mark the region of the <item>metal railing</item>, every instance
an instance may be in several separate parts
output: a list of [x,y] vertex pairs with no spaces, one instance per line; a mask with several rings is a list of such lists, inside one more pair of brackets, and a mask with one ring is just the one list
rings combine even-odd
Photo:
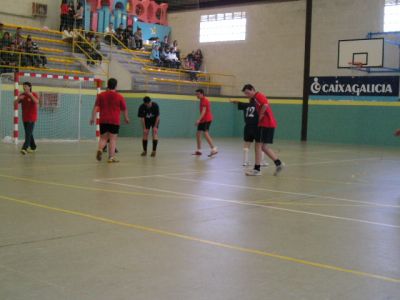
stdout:
[[99,63],[99,61],[91,58],[91,56],[84,58],[79,58],[67,56],[50,55],[42,53],[33,53],[17,51],[0,50],[0,66],[2,73],[13,72],[16,70],[27,70],[42,71],[53,72],[63,74],[99,75],[106,76],[108,75],[109,63],[108,59],[103,61],[99,65],[98,72],[83,71],[79,70],[50,68],[46,67],[40,67],[43,63],[44,57],[48,62],[58,63],[63,65],[79,63],[79,67],[88,62],[95,63]]

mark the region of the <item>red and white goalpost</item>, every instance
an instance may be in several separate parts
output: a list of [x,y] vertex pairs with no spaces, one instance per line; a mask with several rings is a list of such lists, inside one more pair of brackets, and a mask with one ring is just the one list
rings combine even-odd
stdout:
[[[60,75],[23,72],[16,72],[14,75],[14,101],[19,97],[20,91],[19,91],[22,79],[25,78],[27,79],[23,81],[30,81],[34,80],[39,81],[45,80],[49,82],[53,81],[51,86],[57,86],[54,81],[61,81],[76,82],[81,88],[83,84],[93,83],[96,88],[96,95],[101,94],[102,80],[93,77],[77,76]],[[13,125],[13,140],[17,145],[20,134],[19,132],[19,103],[15,104],[14,103]],[[98,140],[100,136],[100,129],[99,122],[100,112],[96,112],[96,130],[95,135]],[[79,107],[79,123],[81,120],[81,110]],[[40,82],[40,85],[46,87],[46,82]],[[34,89],[35,91],[35,83],[33,83]],[[81,103],[81,95],[79,100]],[[40,117],[39,120],[40,123]]]

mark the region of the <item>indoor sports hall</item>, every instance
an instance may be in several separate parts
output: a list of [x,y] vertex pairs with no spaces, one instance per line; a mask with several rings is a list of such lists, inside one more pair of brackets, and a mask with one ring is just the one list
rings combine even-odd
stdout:
[[346,299],[375,300],[400,299],[400,0],[294,0],[290,1],[180,0],[163,1],[145,0],[44,0],[37,2],[18,0],[0,8],[0,300],[104,299],[165,300],[277,300],[294,299],[321,300]]

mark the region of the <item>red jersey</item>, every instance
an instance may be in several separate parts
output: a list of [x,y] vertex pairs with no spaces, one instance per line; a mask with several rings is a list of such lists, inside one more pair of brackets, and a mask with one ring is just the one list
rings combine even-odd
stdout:
[[61,15],[68,15],[69,9],[69,8],[68,4],[62,4],[61,7]]
[[260,115],[261,109],[263,105],[267,105],[267,108],[263,116],[259,122],[258,121],[258,126],[260,127],[275,128],[277,127],[277,123],[270,106],[268,100],[266,96],[259,92],[257,92],[253,98],[256,104],[256,108],[259,115]]
[[125,100],[122,95],[117,92],[113,90],[107,90],[107,91],[100,93],[97,97],[95,106],[99,107],[100,115],[100,124],[105,124],[120,125],[120,112],[126,110],[126,104]]
[[[23,122],[36,122],[38,118],[38,103],[36,103],[31,99],[32,98],[24,93],[20,95],[23,96],[21,103],[22,111],[22,116]],[[38,95],[36,93],[32,92],[33,96],[38,99]]]
[[201,118],[200,123],[203,123],[210,122],[213,120],[213,116],[211,112],[211,106],[209,101],[206,97],[202,97],[204,98],[200,99],[200,113],[202,113],[203,109],[206,108],[206,112],[202,119]]

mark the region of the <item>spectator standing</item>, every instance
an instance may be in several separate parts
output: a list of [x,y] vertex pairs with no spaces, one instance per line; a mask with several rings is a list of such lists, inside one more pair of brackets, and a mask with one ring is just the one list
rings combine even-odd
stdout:
[[75,8],[73,3],[71,1],[68,6],[67,26],[67,30],[68,32],[72,32],[74,28],[75,20]]
[[67,0],[62,0],[62,2],[60,8],[60,27],[59,31],[62,32],[65,30],[68,30],[68,16],[69,8]]
[[82,2],[78,1],[76,12],[74,16],[75,20],[76,29],[78,29],[78,30],[83,28],[83,19],[84,11],[83,7]]

